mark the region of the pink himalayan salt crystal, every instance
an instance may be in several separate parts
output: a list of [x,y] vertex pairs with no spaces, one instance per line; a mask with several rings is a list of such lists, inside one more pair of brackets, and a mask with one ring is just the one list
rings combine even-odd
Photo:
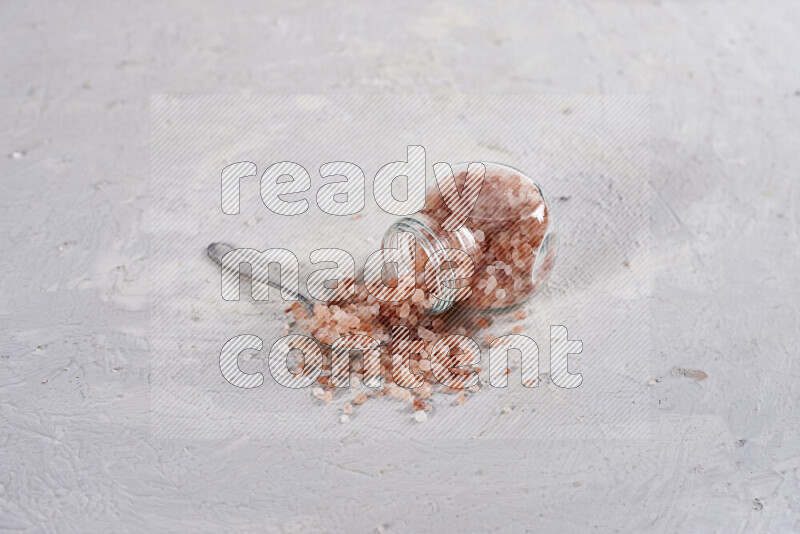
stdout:
[[389,384],[386,388],[390,395],[403,401],[411,403],[414,399],[413,393],[409,390],[405,388],[397,386],[393,384]]
[[505,290],[501,288],[502,289],[498,289],[495,293],[496,298],[500,301],[504,300],[506,297],[506,292]]
[[424,299],[424,292],[421,288],[417,288],[414,292],[411,297],[411,301],[416,304]]
[[474,236],[477,242],[484,242],[485,240],[485,235],[483,231],[481,230],[475,230],[473,233]]
[[497,286],[497,280],[494,276],[490,276],[486,281],[486,289],[485,287],[484,293],[488,295],[492,293],[495,289]]
[[421,326],[417,330],[417,334],[419,338],[428,343],[435,341],[437,337],[435,333]]
[[463,394],[465,393],[460,393],[456,398],[456,404],[461,405],[465,404],[467,400],[465,395]]
[[416,394],[422,399],[426,399],[432,396],[434,390],[433,385],[429,382],[424,382],[423,385],[416,389]]
[[527,316],[527,312],[523,309],[519,309],[514,312],[513,317],[516,320],[522,320],[526,318]]
[[398,317],[403,318],[407,318],[409,315],[410,311],[410,307],[407,303],[403,303],[397,313]]

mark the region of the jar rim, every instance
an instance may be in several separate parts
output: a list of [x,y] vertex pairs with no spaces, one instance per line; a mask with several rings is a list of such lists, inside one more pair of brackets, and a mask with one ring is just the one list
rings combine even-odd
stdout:
[[[381,243],[382,249],[392,246],[391,241],[394,235],[401,231],[411,233],[414,237],[416,244],[423,248],[429,260],[434,257],[436,252],[440,250],[447,250],[448,248],[437,236],[435,230],[425,223],[423,219],[428,216],[422,216],[418,213],[413,216],[404,217],[393,222],[385,233]],[[453,299],[441,299],[437,298],[435,303],[427,312],[436,315],[444,312],[451,308],[455,303]],[[445,285],[444,288],[454,294],[456,290]],[[434,268],[438,270],[442,268],[442,261]]]

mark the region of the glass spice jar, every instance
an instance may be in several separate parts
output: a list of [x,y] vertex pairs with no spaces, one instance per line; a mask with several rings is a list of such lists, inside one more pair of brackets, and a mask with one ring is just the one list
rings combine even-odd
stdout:
[[[455,249],[466,252],[474,263],[474,273],[470,285],[473,292],[467,299],[457,302],[457,306],[485,311],[503,311],[526,302],[542,289],[553,268],[557,247],[556,232],[550,206],[540,187],[529,177],[517,169],[498,163],[482,162],[485,167],[485,176],[477,201],[463,225],[455,231],[445,231],[441,223],[451,214],[436,184],[428,189],[425,208],[416,214],[397,220],[385,233],[382,243],[384,251],[394,245],[398,232],[409,232],[414,236],[416,243],[416,268],[418,284],[425,281],[421,275],[429,258],[433,258],[436,250]],[[464,190],[469,163],[454,165],[452,171],[460,191]],[[453,298],[438,298],[427,313],[437,314],[445,312],[454,305]],[[435,271],[444,266],[440,263],[433,266]]]

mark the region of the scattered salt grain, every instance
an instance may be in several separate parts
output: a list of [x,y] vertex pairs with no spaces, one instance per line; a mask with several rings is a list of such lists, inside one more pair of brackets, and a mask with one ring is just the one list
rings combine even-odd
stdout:
[[414,418],[417,422],[422,423],[426,421],[427,419],[427,415],[425,411],[416,411],[414,414]]
[[512,412],[512,408],[508,406],[502,408],[502,413],[507,414],[508,414]]
[[348,415],[346,414],[342,414],[340,417],[340,423],[344,424],[349,423],[350,419]]

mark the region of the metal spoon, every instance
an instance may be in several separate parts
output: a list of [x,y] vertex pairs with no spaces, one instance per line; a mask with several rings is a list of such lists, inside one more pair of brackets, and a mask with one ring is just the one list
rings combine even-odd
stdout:
[[[241,274],[238,266],[234,267],[224,265],[222,260],[225,255],[236,247],[226,243],[216,242],[210,244],[207,248],[207,254],[214,262],[232,272],[237,274]],[[314,302],[303,294],[298,292],[291,291],[294,295],[296,300],[301,303],[311,316],[313,314],[314,306]],[[262,283],[265,283],[271,287],[284,291],[283,285],[270,279],[254,278],[250,275],[245,274],[244,276]],[[391,329],[390,331],[390,337],[387,341],[379,342],[378,348],[391,343]],[[332,346],[315,338],[316,341],[326,348],[331,349]]]
[[[227,243],[216,242],[211,244],[207,248],[207,254],[214,262],[223,267],[230,272],[238,274],[240,273],[239,267],[226,266],[222,262],[223,257],[230,251],[237,248]],[[309,314],[313,314],[314,304],[308,297],[298,292],[291,291],[297,301],[306,308]],[[270,279],[265,280],[261,278],[253,278],[252,274],[244,276],[255,281],[267,284],[271,287],[281,290],[283,294],[286,291],[281,284]]]

